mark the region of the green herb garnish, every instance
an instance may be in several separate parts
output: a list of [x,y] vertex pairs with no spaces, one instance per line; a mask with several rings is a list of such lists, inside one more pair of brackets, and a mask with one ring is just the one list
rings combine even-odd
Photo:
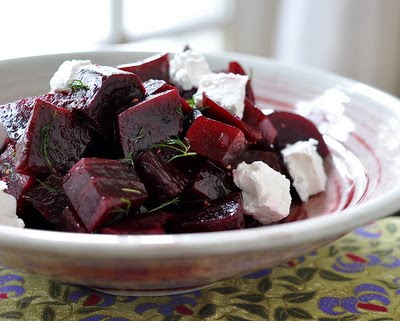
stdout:
[[195,152],[189,152],[190,146],[189,142],[185,139],[184,138],[184,142],[177,137],[174,139],[170,138],[164,143],[157,144],[153,145],[153,148],[168,148],[173,149],[179,152],[180,154],[174,156],[169,159],[168,162],[170,162],[177,158],[189,156],[194,156],[198,154]]
[[173,204],[179,207],[180,199],[179,195],[178,197],[175,198],[160,205],[159,206],[148,211],[148,213],[157,211],[163,208]]
[[193,97],[189,99],[186,99],[186,101],[189,105],[191,108],[195,108],[196,106],[195,102]]
[[175,111],[183,118],[184,118],[184,114],[183,113],[182,108],[176,108]]
[[137,190],[138,189],[126,188],[121,188],[121,191],[127,192],[131,193],[142,194],[141,191]]
[[57,193],[57,190],[52,187],[43,181],[39,180],[41,179],[36,178],[36,180],[40,183],[42,187],[46,189],[48,192],[53,193]]
[[67,85],[73,93],[79,90],[88,90],[90,89],[89,86],[85,85],[82,81],[77,79],[73,79],[68,82]]
[[129,140],[131,141],[135,144],[139,142],[139,141],[145,137],[145,135],[143,127],[140,127],[140,128],[135,136]]
[[[51,159],[50,158],[49,150],[51,149],[49,140],[50,138],[50,128],[53,121],[52,119],[47,125],[41,128],[40,133],[41,142],[40,143],[40,151],[48,168],[55,172],[54,168],[53,168]],[[52,116],[55,117],[55,115]]]
[[117,214],[120,216],[126,216],[129,214],[131,207],[131,202],[129,199],[125,198],[120,198],[120,201],[126,204],[126,206],[125,208],[119,207],[114,208],[111,213]]

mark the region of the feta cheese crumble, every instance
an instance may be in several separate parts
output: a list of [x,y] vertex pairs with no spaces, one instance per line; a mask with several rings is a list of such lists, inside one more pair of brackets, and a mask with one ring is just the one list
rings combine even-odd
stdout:
[[4,225],[22,228],[25,226],[23,221],[17,217],[16,212],[17,204],[16,200],[13,196],[6,193],[3,191],[8,188],[6,183],[0,180],[0,225]]
[[317,150],[318,141],[314,139],[310,139],[307,141],[299,141],[292,145],[288,145],[281,151],[284,161],[293,180],[293,184],[302,201],[306,202],[310,196],[318,193],[324,191],[327,179],[326,174],[324,170],[323,161]]
[[69,89],[68,84],[71,81],[77,79],[77,75],[80,69],[84,66],[90,65],[93,63],[89,60],[68,60],[63,62],[53,76],[50,81],[50,86],[53,92],[67,90]]
[[246,92],[246,85],[248,81],[248,76],[241,75],[230,73],[229,74],[223,73],[215,73],[201,76],[198,90],[194,96],[194,100],[197,106],[202,107],[202,94],[205,93],[209,98],[227,109],[232,113],[237,115],[238,117],[242,118],[244,110],[244,103]]
[[199,80],[200,76],[211,73],[211,70],[204,56],[198,53],[191,50],[187,50],[182,52],[174,54],[173,58],[170,60],[169,65],[170,63],[169,69],[170,77],[175,84],[179,86],[184,90],[188,90],[199,87]]
[[261,161],[256,161],[250,164],[243,162],[238,165],[237,169],[233,171],[234,182],[242,191],[244,207],[245,212],[264,224],[268,224],[282,219],[288,216],[291,204],[290,185],[290,181],[282,174],[274,170],[265,163]]

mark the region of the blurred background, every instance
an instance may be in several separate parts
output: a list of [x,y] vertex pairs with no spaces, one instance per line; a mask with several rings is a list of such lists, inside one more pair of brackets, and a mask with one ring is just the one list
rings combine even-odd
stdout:
[[400,90],[400,1],[396,0],[239,0],[148,0],[144,1],[130,0],[15,0],[0,2],[0,59],[59,52],[82,51],[105,48],[111,45],[117,45],[135,50],[170,51],[181,50],[185,44],[203,52],[233,51],[270,57],[287,63],[307,65],[341,74],[364,82],[399,96]]

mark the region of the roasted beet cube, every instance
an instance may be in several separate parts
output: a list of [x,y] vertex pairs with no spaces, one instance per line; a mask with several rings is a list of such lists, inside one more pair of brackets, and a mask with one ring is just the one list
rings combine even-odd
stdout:
[[169,90],[176,89],[175,87],[167,83],[166,81],[158,79],[149,79],[143,83],[143,85],[146,91],[146,95],[149,96],[153,95]]
[[16,145],[16,171],[21,174],[38,176],[53,173],[57,173],[65,174],[75,162],[79,160],[90,143],[90,137],[89,130],[81,124],[78,118],[70,111],[66,109],[57,107],[47,102],[37,99],[25,132]]
[[208,232],[238,229],[242,229],[244,226],[244,214],[242,197],[240,193],[233,193],[218,199],[211,202],[210,206],[200,210],[188,211],[179,215],[176,219],[171,222],[170,231],[174,233]]
[[277,135],[275,143],[280,150],[286,147],[287,144],[293,144],[299,141],[305,141],[313,138],[318,141],[317,151],[322,157],[326,157],[330,155],[330,152],[321,134],[313,123],[307,119],[299,115],[287,112],[275,112],[267,116],[277,131]]
[[150,200],[153,203],[159,203],[173,198],[180,194],[184,189],[188,182],[188,180],[172,166],[171,166],[162,159],[156,156],[151,150],[138,156],[135,160],[135,168],[140,178],[144,183],[149,194]]
[[22,135],[26,127],[31,115],[34,106],[37,98],[44,100],[51,100],[53,96],[52,94],[41,95],[43,96],[25,98],[17,101],[0,106],[0,121],[3,125],[9,138],[14,141],[18,141]]
[[146,201],[148,196],[145,188],[132,167],[122,161],[93,158],[84,158],[75,164],[64,178],[64,182],[63,187],[74,209],[90,233],[115,218],[121,215],[127,215],[134,212]]
[[77,214],[76,213],[74,209],[69,204],[62,212],[60,216],[59,220],[56,225],[56,230],[61,231],[69,232],[82,233],[88,233],[88,231]]
[[203,114],[208,117],[219,121],[236,127],[242,131],[245,136],[246,140],[252,144],[257,143],[262,137],[260,132],[258,128],[250,127],[237,116],[232,114],[228,110],[221,106],[216,103],[208,97],[203,92]]
[[[239,63],[235,61],[231,61],[233,62],[230,62],[228,68],[228,72],[235,73],[233,74],[247,75],[245,71]],[[246,85],[246,97],[253,103],[255,103],[255,98],[251,83],[251,80],[249,76],[249,79]]]
[[51,175],[46,179],[42,181],[37,179],[36,185],[27,192],[23,197],[26,201],[42,214],[45,219],[52,223],[57,223],[60,219],[61,215],[63,211],[68,205],[68,199],[62,187],[61,182],[62,178],[55,175]]
[[106,234],[124,235],[141,234],[165,234],[165,224],[174,218],[177,214],[170,212],[152,212],[150,213],[144,213],[130,216],[122,219],[116,222],[112,223],[108,226],[99,230],[99,233]]
[[14,143],[10,143],[6,149],[0,157],[0,179],[6,182],[8,187],[6,192],[14,196],[17,200],[17,211],[18,215],[22,217],[25,216],[26,203],[23,197],[28,190],[32,188],[35,183],[35,179],[31,176],[25,175],[20,174],[15,171],[15,158],[16,152]]
[[277,171],[283,174],[284,173],[282,168],[281,163],[276,153],[267,151],[254,150],[250,150],[248,149],[243,153],[239,159],[237,159],[236,164],[232,167],[236,168],[239,163],[244,162],[248,164],[250,164],[256,161],[262,161],[276,171]]
[[52,101],[55,105],[73,110],[91,121],[92,125],[106,138],[112,142],[115,134],[115,124],[117,112],[129,106],[134,102],[144,98],[145,90],[141,82],[135,74],[123,71],[110,67],[94,65],[82,67],[75,82],[71,84],[71,90],[67,92],[61,92],[57,93]]
[[169,136],[177,136],[182,130],[183,117],[181,111],[181,103],[179,94],[177,90],[171,90],[147,98],[146,100],[130,108],[119,115],[118,117],[120,140],[125,156],[135,156],[137,153],[146,149],[157,143],[164,142]]
[[267,115],[264,114],[261,110],[254,106],[252,102],[248,99],[245,100],[245,107],[242,120],[248,125],[261,133],[262,137],[256,144],[266,147],[270,147],[273,143],[277,135],[277,131],[270,121]]
[[231,185],[231,180],[227,171],[220,168],[215,165],[209,161],[207,161],[202,164],[198,173],[195,177],[193,181],[190,185],[187,191],[187,194],[190,198],[209,199],[213,200],[225,196],[230,193]]
[[169,59],[168,54],[159,54],[161,55],[156,55],[148,58],[142,61],[137,62],[129,64],[119,65],[118,69],[134,73],[142,80],[140,81],[145,81],[151,79],[158,79],[166,81],[170,80],[169,79]]
[[244,136],[243,132],[235,127],[201,116],[200,115],[193,123],[187,132],[186,137],[190,143],[190,151],[198,153],[200,155],[210,159],[225,168],[229,166],[237,158],[244,152],[248,144]]

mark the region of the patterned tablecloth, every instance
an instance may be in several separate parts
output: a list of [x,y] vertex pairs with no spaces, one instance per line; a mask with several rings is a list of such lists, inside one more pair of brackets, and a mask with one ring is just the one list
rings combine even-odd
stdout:
[[186,320],[224,320],[235,321],[258,320],[307,320],[330,321],[371,320],[369,321],[400,320],[400,218],[391,217],[357,229],[334,243],[318,250],[271,269],[266,269],[241,277],[220,282],[204,290],[188,294],[160,297],[117,297],[96,292],[87,288],[60,284],[34,276],[17,272],[4,268],[0,270],[0,320],[45,320],[116,321],[139,320],[169,321]]

